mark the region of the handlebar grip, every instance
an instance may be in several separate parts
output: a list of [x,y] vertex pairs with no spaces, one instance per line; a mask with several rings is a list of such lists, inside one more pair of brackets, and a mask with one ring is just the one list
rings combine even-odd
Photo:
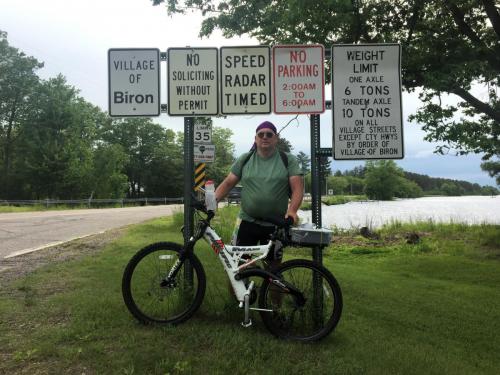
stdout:
[[293,225],[294,221],[293,218],[289,217],[285,218],[281,216],[274,216],[276,217],[261,218],[257,218],[257,220],[263,221],[276,225],[277,227],[284,228],[288,228]]
[[293,225],[294,223],[294,219],[292,217],[288,217],[284,219],[285,223],[285,227],[289,227]]

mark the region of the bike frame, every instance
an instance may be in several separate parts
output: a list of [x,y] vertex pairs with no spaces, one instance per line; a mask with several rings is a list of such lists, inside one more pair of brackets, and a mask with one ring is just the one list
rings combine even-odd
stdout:
[[[271,239],[268,244],[253,246],[238,246],[226,245],[215,231],[208,225],[203,235],[205,240],[212,248],[218,257],[224,268],[228,276],[236,297],[239,302],[244,302],[245,295],[249,295],[253,287],[253,282],[247,287],[244,281],[235,279],[237,274],[244,269],[260,260],[264,259],[268,254],[274,242]],[[244,255],[258,256],[254,258],[246,260],[241,264]]]

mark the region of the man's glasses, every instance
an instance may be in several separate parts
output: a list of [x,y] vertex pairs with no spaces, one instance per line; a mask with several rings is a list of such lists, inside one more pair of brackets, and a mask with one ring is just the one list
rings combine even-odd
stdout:
[[261,133],[257,133],[257,135],[260,139],[269,138],[273,138],[274,134],[273,132],[259,132]]

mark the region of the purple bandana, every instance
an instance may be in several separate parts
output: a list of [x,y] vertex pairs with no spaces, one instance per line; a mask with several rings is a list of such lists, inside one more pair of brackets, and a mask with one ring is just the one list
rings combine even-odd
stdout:
[[275,133],[276,134],[277,134],[277,130],[274,124],[268,121],[266,121],[262,123],[256,128],[256,133],[263,129],[269,129]]

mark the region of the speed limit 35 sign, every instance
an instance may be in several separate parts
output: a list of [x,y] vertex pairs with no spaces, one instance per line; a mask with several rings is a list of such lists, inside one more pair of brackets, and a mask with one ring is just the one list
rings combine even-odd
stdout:
[[211,125],[205,124],[195,124],[194,127],[194,142],[196,143],[200,143],[211,144],[212,142],[212,129]]

